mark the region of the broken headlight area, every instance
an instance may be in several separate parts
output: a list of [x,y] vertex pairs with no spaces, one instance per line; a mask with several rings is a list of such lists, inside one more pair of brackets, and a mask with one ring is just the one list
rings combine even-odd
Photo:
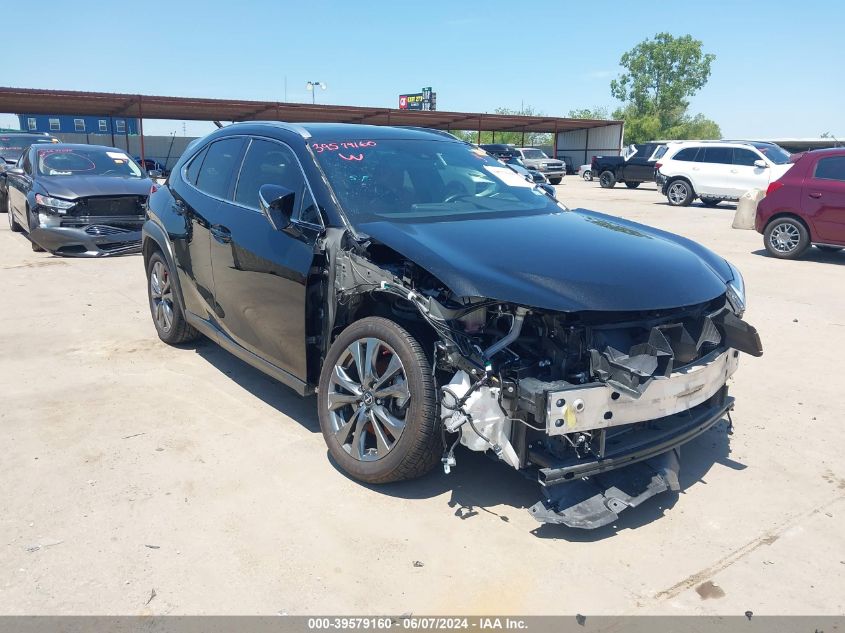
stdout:
[[758,356],[763,353],[756,330],[737,316],[733,299],[726,293],[706,303],[674,309],[629,313],[560,313],[477,297],[456,297],[435,278],[406,260],[378,261],[347,251],[339,255],[335,285],[340,306],[346,309],[369,299],[399,321],[418,322],[431,336],[444,442],[443,466],[446,473],[456,466],[455,448],[460,444],[474,451],[487,452],[540,483],[545,497],[531,512],[540,521],[591,529],[615,520],[618,512],[662,491],[677,488],[678,447],[715,425],[733,407],[725,384],[737,368],[739,351]]

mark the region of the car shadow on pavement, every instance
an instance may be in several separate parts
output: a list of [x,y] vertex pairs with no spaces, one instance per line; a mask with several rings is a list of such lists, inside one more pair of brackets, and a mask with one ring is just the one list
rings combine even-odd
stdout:
[[[798,261],[807,261],[828,264],[832,264],[845,265],[845,251],[831,252],[826,252],[817,248],[811,247],[798,257]],[[773,256],[765,249],[758,249],[751,254],[772,259],[778,259]]]
[[[406,499],[429,498],[451,493],[447,504],[458,519],[465,520],[484,514],[497,517],[504,522],[510,522],[513,512],[525,512],[541,498],[540,485],[515,472],[509,467],[482,454],[461,448],[456,453],[457,465],[448,476],[439,467],[421,479],[384,485],[361,484],[378,493]],[[746,467],[731,459],[727,421],[722,421],[703,435],[682,447],[680,479],[681,493],[667,492],[660,494],[637,507],[625,510],[614,524],[593,530],[582,530],[561,525],[539,524],[530,532],[537,537],[582,542],[596,541],[611,537],[623,530],[634,529],[657,520],[676,503],[685,490],[699,483],[706,484],[705,476],[715,463],[740,471]],[[337,465],[333,463],[338,472],[344,474]]]
[[238,358],[205,337],[190,346],[197,354],[248,392],[313,433],[320,433],[315,396],[301,397],[289,388]]

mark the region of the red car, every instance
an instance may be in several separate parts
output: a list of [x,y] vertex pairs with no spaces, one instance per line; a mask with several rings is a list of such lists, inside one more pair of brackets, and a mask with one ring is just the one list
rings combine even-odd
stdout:
[[755,224],[756,230],[764,235],[764,243],[768,252],[777,258],[790,259],[798,257],[811,245],[825,251],[838,251],[845,248],[845,148],[808,151],[798,158],[792,168],[783,176],[769,185],[765,198],[758,205]]

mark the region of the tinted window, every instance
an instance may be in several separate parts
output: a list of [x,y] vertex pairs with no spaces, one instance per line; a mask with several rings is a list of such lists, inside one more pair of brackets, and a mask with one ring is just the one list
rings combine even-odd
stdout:
[[814,174],[815,178],[845,181],[845,156],[830,157],[822,158],[818,161]]
[[733,148],[733,165],[749,166],[753,166],[756,160],[762,160],[757,154],[750,150],[741,148]]
[[212,143],[208,150],[200,168],[196,184],[197,188],[209,195],[221,198],[226,198],[229,190],[229,185],[232,175],[237,169],[243,142],[242,138],[229,138]]
[[702,152],[700,152],[697,158],[698,162],[701,162],[717,164],[732,164],[732,148],[728,147],[704,147]]
[[674,156],[673,160],[684,161],[695,161],[699,148],[695,147],[689,147],[681,150]]
[[299,219],[304,222],[316,225],[321,225],[322,223],[318,208],[307,186],[303,185],[302,192]]
[[185,177],[187,181],[194,185],[197,183],[197,177],[204,158],[208,150],[208,147],[199,153],[194,159],[192,159],[185,173]]
[[26,153],[23,157],[22,164],[22,168],[27,174],[32,175],[32,166],[30,158],[30,152],[26,152]]
[[654,160],[657,160],[661,158],[665,155],[668,150],[668,146],[664,145],[663,145],[659,147],[658,148],[653,157]]
[[273,184],[285,187],[300,195],[304,181],[304,177],[292,151],[284,145],[270,141],[254,139],[250,145],[243,163],[237,185],[235,196],[235,202],[254,209],[259,209],[259,189],[266,184]]
[[636,152],[633,157],[636,158],[642,158],[646,159],[650,157],[654,150],[654,145],[650,144],[646,144],[637,146]]

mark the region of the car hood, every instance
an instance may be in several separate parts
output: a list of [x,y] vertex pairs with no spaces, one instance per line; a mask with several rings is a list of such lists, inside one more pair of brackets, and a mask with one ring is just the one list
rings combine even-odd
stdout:
[[48,194],[59,198],[72,199],[93,196],[133,195],[148,195],[152,184],[151,180],[147,178],[139,178],[108,176],[61,176],[45,177],[37,178],[37,183]]
[[459,296],[478,296],[554,311],[635,311],[682,307],[709,301],[723,294],[732,275],[728,262],[707,249],[685,238],[608,215],[578,209],[559,213],[426,222],[370,221],[356,224],[356,229],[408,258],[438,278]]

